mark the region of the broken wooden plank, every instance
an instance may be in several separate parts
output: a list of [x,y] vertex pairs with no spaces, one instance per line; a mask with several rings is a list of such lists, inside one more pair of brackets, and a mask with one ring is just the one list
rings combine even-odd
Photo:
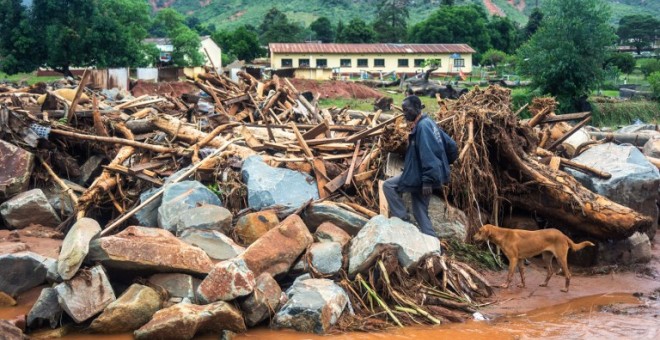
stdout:
[[346,179],[344,186],[346,187],[350,186],[354,171],[357,161],[359,151],[361,142],[359,139],[356,144],[352,160],[347,174]]
[[378,183],[378,189],[379,207],[379,211],[380,215],[382,215],[386,217],[389,217],[389,210],[388,203],[383,190],[383,186],[384,182],[383,180],[379,180]]
[[324,133],[329,130],[329,125],[327,121],[323,121],[323,122],[315,126],[314,128],[310,129],[302,135],[305,140],[311,140],[315,138],[319,135]]
[[551,144],[548,148],[549,151],[552,151],[572,135],[578,130],[588,123],[591,119],[591,117],[589,116],[579,123],[577,124],[570,130],[557,140]]
[[346,138],[345,142],[351,143],[370,136],[372,134],[376,132],[380,129],[390,124],[403,115],[397,115],[371,128],[368,128],[358,133],[353,135]]
[[322,159],[316,158],[312,160],[313,166],[320,198],[322,199],[327,197],[330,193],[325,189],[325,185],[328,183],[325,165]]
[[91,73],[89,69],[85,69],[80,82],[78,86],[67,115],[67,121],[71,121],[74,116],[76,107],[80,98],[82,92],[84,88]]
[[544,117],[539,123],[540,124],[552,123],[566,121],[581,119],[591,115],[591,112],[579,112],[581,113],[561,114],[563,115],[548,116]]
[[302,136],[295,123],[291,122],[290,124],[295,134],[299,144],[303,150],[303,151],[307,157],[312,158],[314,157],[312,152]]

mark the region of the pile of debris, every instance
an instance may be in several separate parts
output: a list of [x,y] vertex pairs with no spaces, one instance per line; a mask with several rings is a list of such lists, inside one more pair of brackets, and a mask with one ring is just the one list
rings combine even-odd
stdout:
[[[271,326],[325,334],[333,327],[343,330],[365,330],[393,325],[434,324],[466,320],[492,292],[487,281],[472,267],[440,253],[440,240],[421,234],[415,226],[395,218],[387,218],[387,204],[382,195],[382,179],[397,172],[393,154],[405,150],[408,131],[400,115],[378,112],[364,113],[341,108],[319,109],[318,96],[304,97],[289,80],[276,77],[264,83],[243,72],[238,83],[223,75],[206,73],[191,81],[202,93],[173,96],[140,96],[85,88],[86,74],[73,89],[67,81],[24,88],[0,87],[0,155],[4,161],[0,177],[0,212],[5,228],[20,229],[35,223],[66,233],[58,259],[50,259],[16,246],[11,254],[0,255],[0,290],[11,297],[48,282],[26,319],[29,332],[48,326],[67,332],[76,323],[86,331],[101,333],[133,332],[136,338],[190,338],[202,332],[237,332],[270,321]],[[468,215],[449,205],[442,205],[441,218],[433,218],[440,235],[459,235],[460,239],[491,216],[497,222],[507,201],[549,217],[558,213],[568,225],[596,237],[621,238],[651,226],[651,219],[589,191],[558,167],[572,164],[550,152],[554,148],[540,149],[535,125],[560,121],[549,103],[540,104],[536,117],[523,124],[510,109],[508,90],[492,86],[485,90],[475,89],[457,101],[441,102],[440,123],[456,140],[461,150],[447,197]],[[444,228],[458,224],[459,233],[446,234]],[[574,166],[593,175],[594,168]]]

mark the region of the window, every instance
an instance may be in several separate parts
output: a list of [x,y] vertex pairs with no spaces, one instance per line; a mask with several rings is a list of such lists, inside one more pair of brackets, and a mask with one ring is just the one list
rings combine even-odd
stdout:
[[414,67],[423,67],[424,61],[425,63],[425,59],[414,59]]
[[408,67],[409,65],[409,59],[398,59],[398,67]]
[[298,66],[301,67],[309,67],[310,65],[310,60],[308,59],[299,59]]
[[454,59],[454,67],[465,67],[465,60],[463,59]]
[[317,59],[316,62],[316,67],[327,67],[327,59]]
[[357,66],[360,67],[368,67],[368,59],[357,59]]
[[288,58],[289,59],[282,59],[281,62],[281,67],[292,67],[293,65],[292,59]]
[[351,59],[340,59],[340,67],[351,67]]
[[374,59],[374,67],[385,67],[385,60],[383,59]]

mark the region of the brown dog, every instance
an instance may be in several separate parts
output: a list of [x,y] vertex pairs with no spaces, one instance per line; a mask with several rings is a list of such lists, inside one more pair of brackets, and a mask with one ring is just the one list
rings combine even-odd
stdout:
[[502,284],[500,287],[507,288],[511,282],[517,265],[521,278],[521,283],[518,287],[525,287],[524,266],[524,259],[541,254],[547,267],[547,276],[544,283],[539,286],[546,287],[553,273],[552,264],[553,257],[556,257],[559,264],[561,266],[565,276],[565,288],[560,291],[568,292],[571,275],[568,268],[567,261],[567,256],[569,248],[574,251],[580,250],[587,246],[594,246],[592,242],[587,241],[576,244],[569,238],[557,229],[546,229],[534,231],[501,228],[490,224],[486,224],[474,235],[474,239],[480,241],[491,241],[501,248],[503,252],[509,260],[509,269],[506,283]]

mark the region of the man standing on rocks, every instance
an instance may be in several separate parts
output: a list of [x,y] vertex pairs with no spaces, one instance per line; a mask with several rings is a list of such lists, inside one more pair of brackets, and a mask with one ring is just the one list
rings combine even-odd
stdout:
[[433,189],[448,183],[450,179],[450,165],[458,156],[457,144],[427,115],[422,113],[423,106],[420,99],[413,95],[405,98],[402,104],[405,119],[412,123],[408,146],[405,157],[404,168],[402,174],[391,178],[385,181],[383,187],[384,193],[388,203],[390,215],[408,221],[408,214],[402,198],[401,193],[410,192],[412,200],[412,211],[421,231],[428,235],[436,237],[431,221],[428,215],[428,207]]

